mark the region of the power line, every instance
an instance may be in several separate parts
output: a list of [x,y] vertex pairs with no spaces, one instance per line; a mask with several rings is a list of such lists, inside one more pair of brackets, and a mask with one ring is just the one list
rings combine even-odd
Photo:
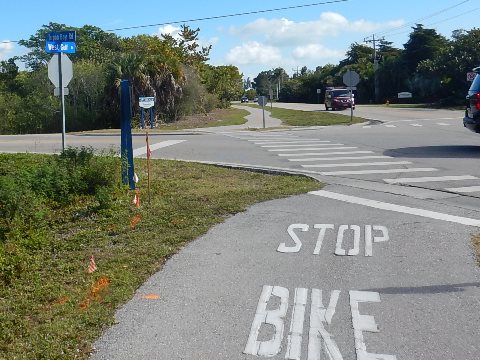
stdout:
[[[257,14],[287,10],[309,7],[345,2],[350,1],[351,0],[329,0],[331,1],[326,1],[308,4],[298,5],[286,7],[253,11],[214,16],[184,20],[180,20],[161,23],[144,25],[140,25],[120,28],[110,29],[104,31],[110,32],[143,28],[168,25],[202,21],[211,20],[234,17]],[[21,40],[11,40],[9,41],[4,41],[0,42],[1,43],[8,43],[17,42]]]
[[452,9],[462,5],[470,1],[471,0],[465,0],[458,3],[456,4],[446,8],[440,10],[415,20],[407,23],[403,25],[392,29],[377,33],[377,35],[386,35],[392,32],[408,27],[412,26],[411,25],[419,23],[421,21],[431,18],[448,11]]
[[309,4],[291,6],[287,7],[278,8],[263,10],[252,11],[246,12],[215,16],[185,20],[181,20],[177,21],[161,23],[155,24],[143,25],[120,28],[107,30],[105,31],[117,31],[134,29],[150,27],[167,25],[172,24],[176,24],[209,20],[225,18],[242,16],[256,14],[286,10],[324,5],[343,2],[350,1],[348,0],[330,0],[332,1],[327,1]]
[[[428,27],[452,20],[453,19],[463,16],[467,14],[470,14],[476,11],[480,10],[480,8],[475,8],[464,12],[463,12],[457,15],[440,20],[439,21],[427,24],[424,25],[427,27]],[[402,31],[387,35],[390,37],[393,37],[398,35],[402,35],[407,33],[411,31],[412,30],[404,30]]]

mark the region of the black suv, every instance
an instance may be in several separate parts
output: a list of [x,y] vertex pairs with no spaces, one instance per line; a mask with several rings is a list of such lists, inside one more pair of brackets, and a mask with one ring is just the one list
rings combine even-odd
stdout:
[[464,126],[470,130],[479,133],[480,131],[480,76],[478,75],[480,72],[480,66],[472,70],[477,74],[474,79],[468,91],[466,107],[465,116],[463,120]]

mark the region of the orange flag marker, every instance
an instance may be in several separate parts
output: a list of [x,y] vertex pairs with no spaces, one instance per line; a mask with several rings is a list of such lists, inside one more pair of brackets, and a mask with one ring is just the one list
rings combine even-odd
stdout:
[[88,273],[92,273],[97,270],[97,267],[95,263],[94,256],[92,256],[94,255],[90,256],[88,269],[87,270]]

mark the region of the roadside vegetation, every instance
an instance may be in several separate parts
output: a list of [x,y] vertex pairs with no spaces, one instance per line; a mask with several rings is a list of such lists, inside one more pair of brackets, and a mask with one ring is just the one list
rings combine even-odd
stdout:
[[[323,111],[310,111],[294,110],[268,106],[264,109],[270,112],[272,117],[282,120],[282,125],[293,126],[318,126],[341,125],[350,125],[350,124],[366,122],[366,119],[354,116],[351,120],[350,111],[340,114]],[[258,105],[252,104],[241,104],[245,106],[257,108],[262,108]]]
[[[321,184],[309,178],[297,176],[278,176],[183,162],[156,160],[151,162],[151,184],[150,195],[147,189],[147,168],[145,159],[136,159],[136,171],[139,177],[140,207],[133,206],[133,192],[121,185],[120,159],[112,154],[94,155],[91,149],[67,149],[63,154],[55,156],[27,154],[0,154],[0,359],[87,359],[93,342],[106,327],[113,324],[115,309],[132,297],[136,289],[153,273],[159,270],[167,259],[189,242],[204,234],[214,225],[258,202],[302,193],[319,188]],[[91,255],[98,269],[91,273],[87,272]]]
[[[137,99],[141,96],[156,96],[154,125],[173,123],[187,116],[208,113],[215,109],[229,108],[231,100],[239,99],[243,92],[242,77],[238,68],[232,65],[214,66],[207,63],[211,46],[204,47],[199,44],[199,30],[183,25],[177,37],[149,35],[139,35],[131,37],[121,37],[94,26],[87,25],[78,28],[56,23],[48,23],[27,39],[18,42],[27,49],[25,55],[0,61],[0,134],[61,132],[61,118],[59,99],[53,95],[53,86],[47,76],[47,64],[53,55],[44,51],[46,32],[75,30],[77,34],[77,53],[68,55],[73,63],[73,78],[69,85],[69,94],[66,98],[66,132],[110,128],[119,128],[119,80],[129,80],[132,98],[132,123],[138,125],[140,121],[140,110]],[[17,62],[22,62],[27,70],[20,71]]]
[[[256,95],[272,96],[282,102],[314,103],[323,102],[326,87],[343,87],[343,75],[349,70],[355,70],[360,76],[360,81],[354,92],[356,104],[385,104],[387,100],[392,104],[404,101],[415,103],[428,103],[443,107],[463,104],[470,84],[467,80],[466,74],[479,65],[480,53],[480,29],[476,28],[467,31],[461,29],[453,31],[450,38],[446,38],[434,29],[427,28],[421,24],[416,24],[411,29],[408,40],[401,49],[396,47],[386,39],[379,40],[376,47],[378,70],[374,71],[373,48],[365,44],[357,43],[352,44],[339,64],[325,64],[312,69],[303,67],[290,78],[284,68],[266,69],[253,78],[248,80],[255,90],[254,94],[247,93],[251,100]],[[412,99],[398,99],[398,92],[412,92]],[[317,89],[321,89],[321,94],[317,94]]]

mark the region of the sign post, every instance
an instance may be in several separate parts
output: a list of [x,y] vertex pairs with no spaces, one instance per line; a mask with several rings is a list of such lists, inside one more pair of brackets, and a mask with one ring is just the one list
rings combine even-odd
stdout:
[[139,97],[139,105],[141,109],[141,127],[145,129],[144,113],[144,109],[150,109],[149,114],[150,128],[153,128],[153,109],[155,102],[155,97]]
[[265,96],[259,96],[258,99],[258,103],[261,107],[262,105],[263,121],[263,128],[265,129],[266,126],[265,121],[265,104],[267,104],[267,97]]
[[359,75],[356,71],[348,70],[343,76],[343,80],[344,84],[348,87],[350,96],[351,119],[351,123],[353,120],[353,107],[354,105],[353,94],[352,90],[355,90],[356,85],[359,83],[360,79]]
[[58,56],[53,56],[48,65],[48,74],[49,78],[56,87],[54,94],[58,94],[61,99],[62,125],[62,151],[65,150],[65,107],[64,95],[68,95],[68,89],[66,87],[73,77],[72,63],[64,53],[76,53],[76,31],[65,31],[63,32],[47,32],[45,49],[47,53],[54,53]]
[[151,201],[150,184],[150,160],[151,154],[150,147],[149,143],[148,130],[145,126],[144,117],[144,109],[149,109],[149,114],[150,128],[153,129],[154,118],[153,109],[155,102],[155,97],[139,97],[139,105],[141,109],[141,126],[146,129],[146,135],[147,157],[147,181],[148,197],[149,205]]

